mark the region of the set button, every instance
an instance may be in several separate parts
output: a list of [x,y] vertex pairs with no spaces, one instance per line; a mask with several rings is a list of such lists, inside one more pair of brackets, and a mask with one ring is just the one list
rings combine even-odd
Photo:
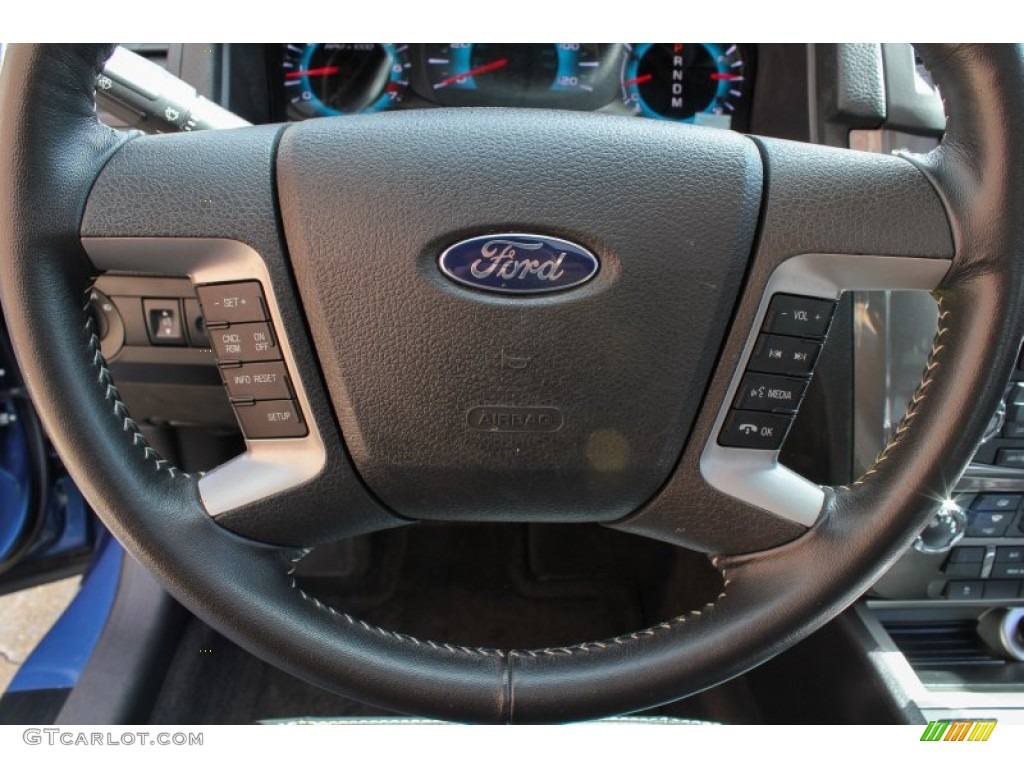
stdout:
[[207,326],[216,326],[221,324],[255,322],[268,319],[261,284],[255,280],[246,282],[214,284],[197,287],[197,294]]

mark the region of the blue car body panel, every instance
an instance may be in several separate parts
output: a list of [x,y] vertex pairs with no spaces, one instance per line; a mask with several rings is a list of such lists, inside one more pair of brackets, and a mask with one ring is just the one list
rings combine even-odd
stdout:
[[55,624],[21,667],[7,690],[13,692],[74,687],[97,643],[109,615],[116,596],[124,552],[116,540],[104,531],[99,542],[97,556],[74,599]]

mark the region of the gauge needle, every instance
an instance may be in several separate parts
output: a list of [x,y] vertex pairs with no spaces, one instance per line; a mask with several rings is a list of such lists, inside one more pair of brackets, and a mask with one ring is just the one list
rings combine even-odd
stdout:
[[710,80],[721,81],[732,81],[743,80],[743,76],[729,73],[717,73],[717,72],[710,75]]
[[307,76],[324,76],[337,74],[339,71],[339,66],[326,66],[305,70],[290,72],[286,74],[286,79],[295,79]]
[[446,78],[433,85],[433,89],[440,89],[458,81],[460,81],[496,70],[505,67],[509,62],[508,58],[502,58],[474,68],[462,73],[457,74]]
[[649,81],[653,79],[653,74],[650,73],[643,75],[624,81],[622,85],[627,86],[637,84],[641,84]]

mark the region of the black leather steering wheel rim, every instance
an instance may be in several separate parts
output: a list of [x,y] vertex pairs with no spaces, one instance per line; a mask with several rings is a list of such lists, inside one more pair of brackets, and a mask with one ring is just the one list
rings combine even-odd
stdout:
[[[848,487],[829,489],[820,521],[804,534],[781,533],[772,549],[712,558],[725,584],[716,600],[690,613],[629,635],[566,647],[531,650],[472,648],[411,638],[334,610],[299,590],[291,574],[304,549],[265,544],[230,532],[209,518],[196,479],[160,458],[137,431],[108,372],[83,304],[94,271],[79,238],[97,228],[89,193],[128,154],[235,141],[272,155],[277,149],[277,129],[253,129],[227,138],[171,137],[161,147],[103,128],[95,120],[93,84],[110,48],[83,46],[12,46],[5,62],[0,124],[2,274],[0,296],[26,382],[49,434],[83,493],[120,541],[183,603],[215,628],[261,657],[317,685],[390,709],[448,719],[481,722],[558,722],[645,709],[712,686],[760,663],[825,623],[860,595],[909,544],[966,465],[1000,396],[1021,340],[1024,165],[1024,60],[1018,47],[994,45],[920,47],[947,103],[948,126],[941,148],[926,156],[879,160],[879,175],[896,174],[920,194],[936,194],[946,212],[954,248],[950,269],[937,291],[941,322],[922,382],[889,445],[866,474]],[[786,152],[795,153],[810,171],[844,163],[836,154],[767,141],[758,144],[777,178],[785,175]],[[730,339],[746,337],[757,298],[749,285],[733,319]],[[619,525],[643,532],[658,515],[643,510]],[[758,248],[771,246],[773,211],[769,208]],[[169,223],[151,236],[180,236]],[[682,541],[699,540],[695,532],[683,530]],[[254,219],[241,223],[255,229],[268,226]],[[731,512],[724,510],[719,525],[728,527]],[[119,178],[147,189],[147,180]],[[684,469],[693,456],[689,446],[681,462]],[[124,230],[132,229],[131,212],[125,212]]]

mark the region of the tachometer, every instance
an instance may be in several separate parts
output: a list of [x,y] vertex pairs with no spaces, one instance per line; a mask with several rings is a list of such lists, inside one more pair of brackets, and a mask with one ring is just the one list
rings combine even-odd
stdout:
[[394,44],[376,43],[358,44],[348,43],[286,44],[282,64],[285,91],[290,116],[300,118],[379,111],[393,105],[400,100],[408,84],[407,72],[409,64],[405,56],[406,47]]
[[624,103],[641,115],[654,118],[688,122],[724,128],[745,128],[740,123],[746,112],[749,64],[745,59],[745,50],[738,44],[704,43],[633,44],[623,66],[622,87]]

